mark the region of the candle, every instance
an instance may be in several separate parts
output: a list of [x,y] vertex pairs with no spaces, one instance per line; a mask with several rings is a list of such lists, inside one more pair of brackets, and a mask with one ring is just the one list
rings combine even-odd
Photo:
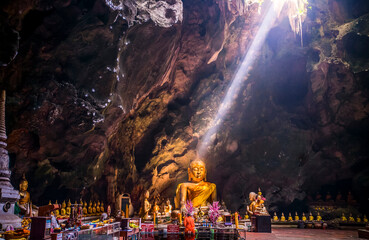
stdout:
[[129,209],[128,204],[126,205],[125,216],[127,218],[129,218]]
[[182,225],[182,216],[180,212],[178,215],[179,220],[179,224]]
[[155,226],[156,220],[156,215],[155,211],[153,215],[154,224]]
[[237,230],[239,226],[238,219],[238,212],[235,212],[235,222],[236,228]]

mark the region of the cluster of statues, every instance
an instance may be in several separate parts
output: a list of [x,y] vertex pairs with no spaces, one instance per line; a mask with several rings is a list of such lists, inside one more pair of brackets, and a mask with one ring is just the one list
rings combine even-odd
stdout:
[[259,190],[257,194],[254,192],[250,192],[249,195],[249,199],[251,203],[247,207],[247,212],[249,216],[260,215],[269,215],[268,211],[267,211],[265,206],[264,203],[265,198],[263,197],[259,187]]
[[308,217],[306,217],[305,213],[302,213],[302,215],[301,220],[299,216],[296,211],[295,214],[294,219],[291,214],[290,212],[287,219],[284,214],[285,213],[282,213],[280,218],[279,219],[275,211],[274,213],[273,220],[275,222],[291,222],[304,221],[302,222],[308,221],[312,222],[313,221],[318,221],[318,222],[322,221],[322,217],[321,217],[319,212],[318,211],[317,215],[315,219],[314,217],[311,212],[310,212]]
[[341,222],[348,222],[355,223],[353,222],[360,223],[368,223],[368,220],[365,214],[363,217],[363,220],[359,215],[355,218],[357,219],[355,219],[350,212],[348,219],[346,217],[344,213],[342,213],[341,219],[340,217]]
[[172,207],[171,203],[169,199],[167,199],[163,208],[162,207],[162,210],[158,204],[159,197],[155,197],[154,203],[153,207],[149,201],[150,194],[149,191],[146,191],[144,197],[143,206],[141,207],[140,214],[142,218],[146,220],[154,218],[153,217],[153,215],[158,216],[164,216],[168,217],[171,216],[172,211]]
[[[81,206],[82,208],[82,215],[85,216],[97,216],[105,212],[104,205],[104,203],[99,201],[95,202],[89,201],[89,205],[85,200],[83,203],[82,199],[79,204],[75,200],[74,206]],[[72,204],[70,200],[69,199],[67,205],[65,201],[61,204],[61,208],[54,211],[55,216],[58,217],[69,217],[71,214],[71,208]],[[58,204],[58,201],[56,200],[55,204]],[[48,203],[51,204],[51,201]]]

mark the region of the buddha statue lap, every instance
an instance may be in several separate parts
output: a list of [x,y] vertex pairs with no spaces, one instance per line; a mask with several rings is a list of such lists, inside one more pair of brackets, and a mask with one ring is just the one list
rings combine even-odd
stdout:
[[188,167],[188,172],[189,182],[179,184],[176,190],[175,205],[176,209],[180,209],[183,213],[185,210],[185,205],[188,200],[190,200],[195,208],[205,206],[209,203],[216,201],[216,186],[214,183],[206,182],[206,167],[204,162],[200,160],[196,160],[191,163],[189,169]]

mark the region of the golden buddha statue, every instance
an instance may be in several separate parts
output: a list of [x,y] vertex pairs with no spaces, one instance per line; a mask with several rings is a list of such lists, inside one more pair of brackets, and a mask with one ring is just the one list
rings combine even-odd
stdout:
[[176,191],[175,205],[176,209],[181,209],[181,211],[185,211],[185,205],[186,201],[190,200],[195,208],[202,206],[207,206],[207,204],[216,201],[216,186],[214,183],[206,182],[206,175],[207,173],[205,163],[201,160],[196,160],[191,162],[189,169],[188,167],[188,172],[189,182],[178,184]]
[[30,208],[30,195],[28,191],[27,192],[28,186],[28,182],[25,177],[25,175],[24,173],[21,181],[19,185],[19,191],[20,199],[18,200],[18,204],[21,210],[21,213],[25,214],[25,213],[29,212]]
[[95,215],[96,215],[96,207],[97,205],[95,201],[93,204],[92,210],[92,214]]
[[281,220],[281,222],[285,222],[286,220],[285,215],[284,217],[284,213],[282,213]]
[[143,204],[141,208],[141,217],[146,220],[149,219],[149,212],[151,208],[151,205],[148,199],[149,199],[150,194],[148,190],[145,192]]
[[250,216],[254,215],[255,209],[255,207],[257,195],[255,192],[251,192],[249,193],[249,197],[250,203],[248,207],[247,205],[247,211]]
[[166,204],[164,207],[164,212],[166,216],[170,216],[172,211],[172,204],[171,206],[170,201],[171,200],[167,199]]
[[290,212],[287,220],[287,221],[292,222],[293,220],[291,213]]
[[356,219],[356,222],[359,223],[361,222],[361,219],[359,215],[358,215]]
[[273,221],[279,221],[278,217],[276,213],[277,212],[274,212]]
[[68,215],[68,217],[71,213],[71,202],[69,198],[66,209],[66,215]]
[[295,213],[294,221],[295,219],[295,221],[299,221],[299,217],[296,211]]
[[314,221],[314,218],[311,212],[309,214],[309,221]]
[[303,213],[302,217],[302,221],[307,221],[307,219],[305,215],[305,213]]
[[349,222],[355,222],[355,220],[351,213],[350,212],[349,218]]
[[83,210],[83,215],[85,215],[85,217],[88,213],[87,206],[87,202],[85,201],[83,205],[83,209],[82,212]]
[[66,214],[66,208],[65,210],[66,206],[65,200],[64,200],[61,206],[61,208],[60,212],[61,216],[65,216]]
[[[59,209],[56,209],[54,212],[56,217],[60,216],[60,213]],[[57,204],[58,206],[58,201],[56,200],[55,204]]]
[[319,211],[317,214],[317,219],[315,220],[319,221],[322,221],[322,216],[321,218]]
[[103,214],[104,210],[104,206],[103,202],[101,202],[100,209],[100,210]]
[[98,200],[96,208],[96,212],[99,213],[100,213],[100,201]]
[[342,222],[346,222],[347,220],[347,218],[346,218],[344,213],[342,213],[341,220]]
[[368,220],[366,215],[363,216],[363,221],[364,223],[368,223]]
[[264,204],[264,200],[262,199],[262,195],[259,195],[258,193],[257,198],[255,202],[255,209],[254,214],[257,215],[269,215],[269,214],[266,209]]
[[93,214],[92,205],[92,204],[91,200],[90,200],[88,208],[88,214],[91,215]]

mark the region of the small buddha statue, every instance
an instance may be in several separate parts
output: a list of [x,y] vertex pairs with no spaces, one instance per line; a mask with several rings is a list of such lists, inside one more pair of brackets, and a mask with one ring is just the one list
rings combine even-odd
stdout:
[[295,213],[294,221],[295,219],[295,221],[299,221],[299,217],[296,211]]
[[264,204],[264,200],[262,200],[262,195],[259,195],[258,193],[257,198],[255,202],[255,210],[254,214],[259,215],[269,215],[269,214],[266,209]]
[[290,212],[287,220],[288,222],[292,222],[293,220],[291,213]]
[[160,208],[157,203],[158,200],[156,198],[154,201],[154,205],[152,210],[154,214],[155,212],[156,216],[158,216]]
[[244,218],[247,219],[245,220],[249,219],[249,215],[247,214],[246,213]]
[[170,201],[171,200],[167,199],[166,204],[164,207],[164,212],[166,216],[170,216],[172,211],[172,204],[171,206]]
[[[57,209],[53,212],[55,213],[55,217],[59,217],[60,216],[60,212],[59,209]],[[58,201],[56,200],[55,204],[59,205],[58,204]]]
[[314,221],[314,218],[311,212],[309,214],[309,221]]
[[279,221],[278,217],[276,213],[277,212],[274,212],[273,221]]
[[355,220],[350,212],[349,220],[348,218],[349,222],[355,222]]
[[185,204],[189,199],[195,208],[202,206],[207,206],[207,204],[216,201],[216,186],[214,183],[206,182],[206,173],[207,173],[205,164],[202,160],[198,159],[191,162],[190,167],[189,165],[188,172],[189,182],[179,184],[176,190],[175,207],[183,212],[185,211]]
[[286,220],[285,215],[284,217],[284,213],[282,213],[281,220],[281,222],[285,222]]
[[357,224],[358,223],[361,223],[361,219],[359,215],[358,215],[356,219]]
[[355,205],[356,203],[356,199],[355,201],[354,197],[351,192],[348,192],[347,201],[348,204],[351,205]]
[[317,214],[317,219],[315,220],[319,221],[322,221],[322,216],[321,218],[319,211]]
[[49,204],[47,205],[52,205],[51,200],[49,200]]
[[104,210],[104,204],[105,203],[101,202],[100,209],[100,210],[103,214]]
[[92,214],[95,215],[96,215],[96,207],[97,205],[95,201],[93,204],[92,210]]
[[342,213],[341,220],[342,222],[346,222],[347,220],[347,218],[346,218],[344,213]]
[[69,198],[66,209],[66,215],[68,215],[68,217],[71,213],[71,202]]
[[325,201],[329,202],[334,200],[332,198],[332,197],[330,193],[331,192],[327,192],[325,199]]
[[84,215],[86,216],[88,213],[87,204],[86,200],[83,205],[83,210],[82,208],[83,214]]
[[151,205],[148,199],[149,199],[150,194],[148,190],[145,192],[144,199],[141,209],[141,217],[146,220],[149,219],[150,215],[149,217],[149,212],[151,208]]
[[65,216],[66,214],[66,208],[65,210],[66,206],[65,200],[64,200],[61,206],[60,214],[61,216]]
[[253,216],[255,212],[256,208],[255,210],[255,207],[257,195],[255,192],[251,192],[249,193],[249,197],[250,203],[248,207],[247,205],[247,211],[250,216]]
[[307,221],[307,219],[305,215],[305,213],[303,213],[302,217],[302,221]]
[[368,223],[368,219],[367,219],[366,215],[364,215],[363,220],[364,223]]
[[91,200],[90,200],[88,208],[88,214],[91,215],[93,214],[92,204]]
[[30,195],[28,191],[27,192],[28,186],[28,182],[25,177],[25,174],[23,174],[22,179],[19,185],[19,193],[20,197],[18,201],[18,204],[21,210],[21,214],[25,214],[30,212]]
[[96,212],[99,213],[101,212],[100,207],[100,201],[98,200],[96,208]]

